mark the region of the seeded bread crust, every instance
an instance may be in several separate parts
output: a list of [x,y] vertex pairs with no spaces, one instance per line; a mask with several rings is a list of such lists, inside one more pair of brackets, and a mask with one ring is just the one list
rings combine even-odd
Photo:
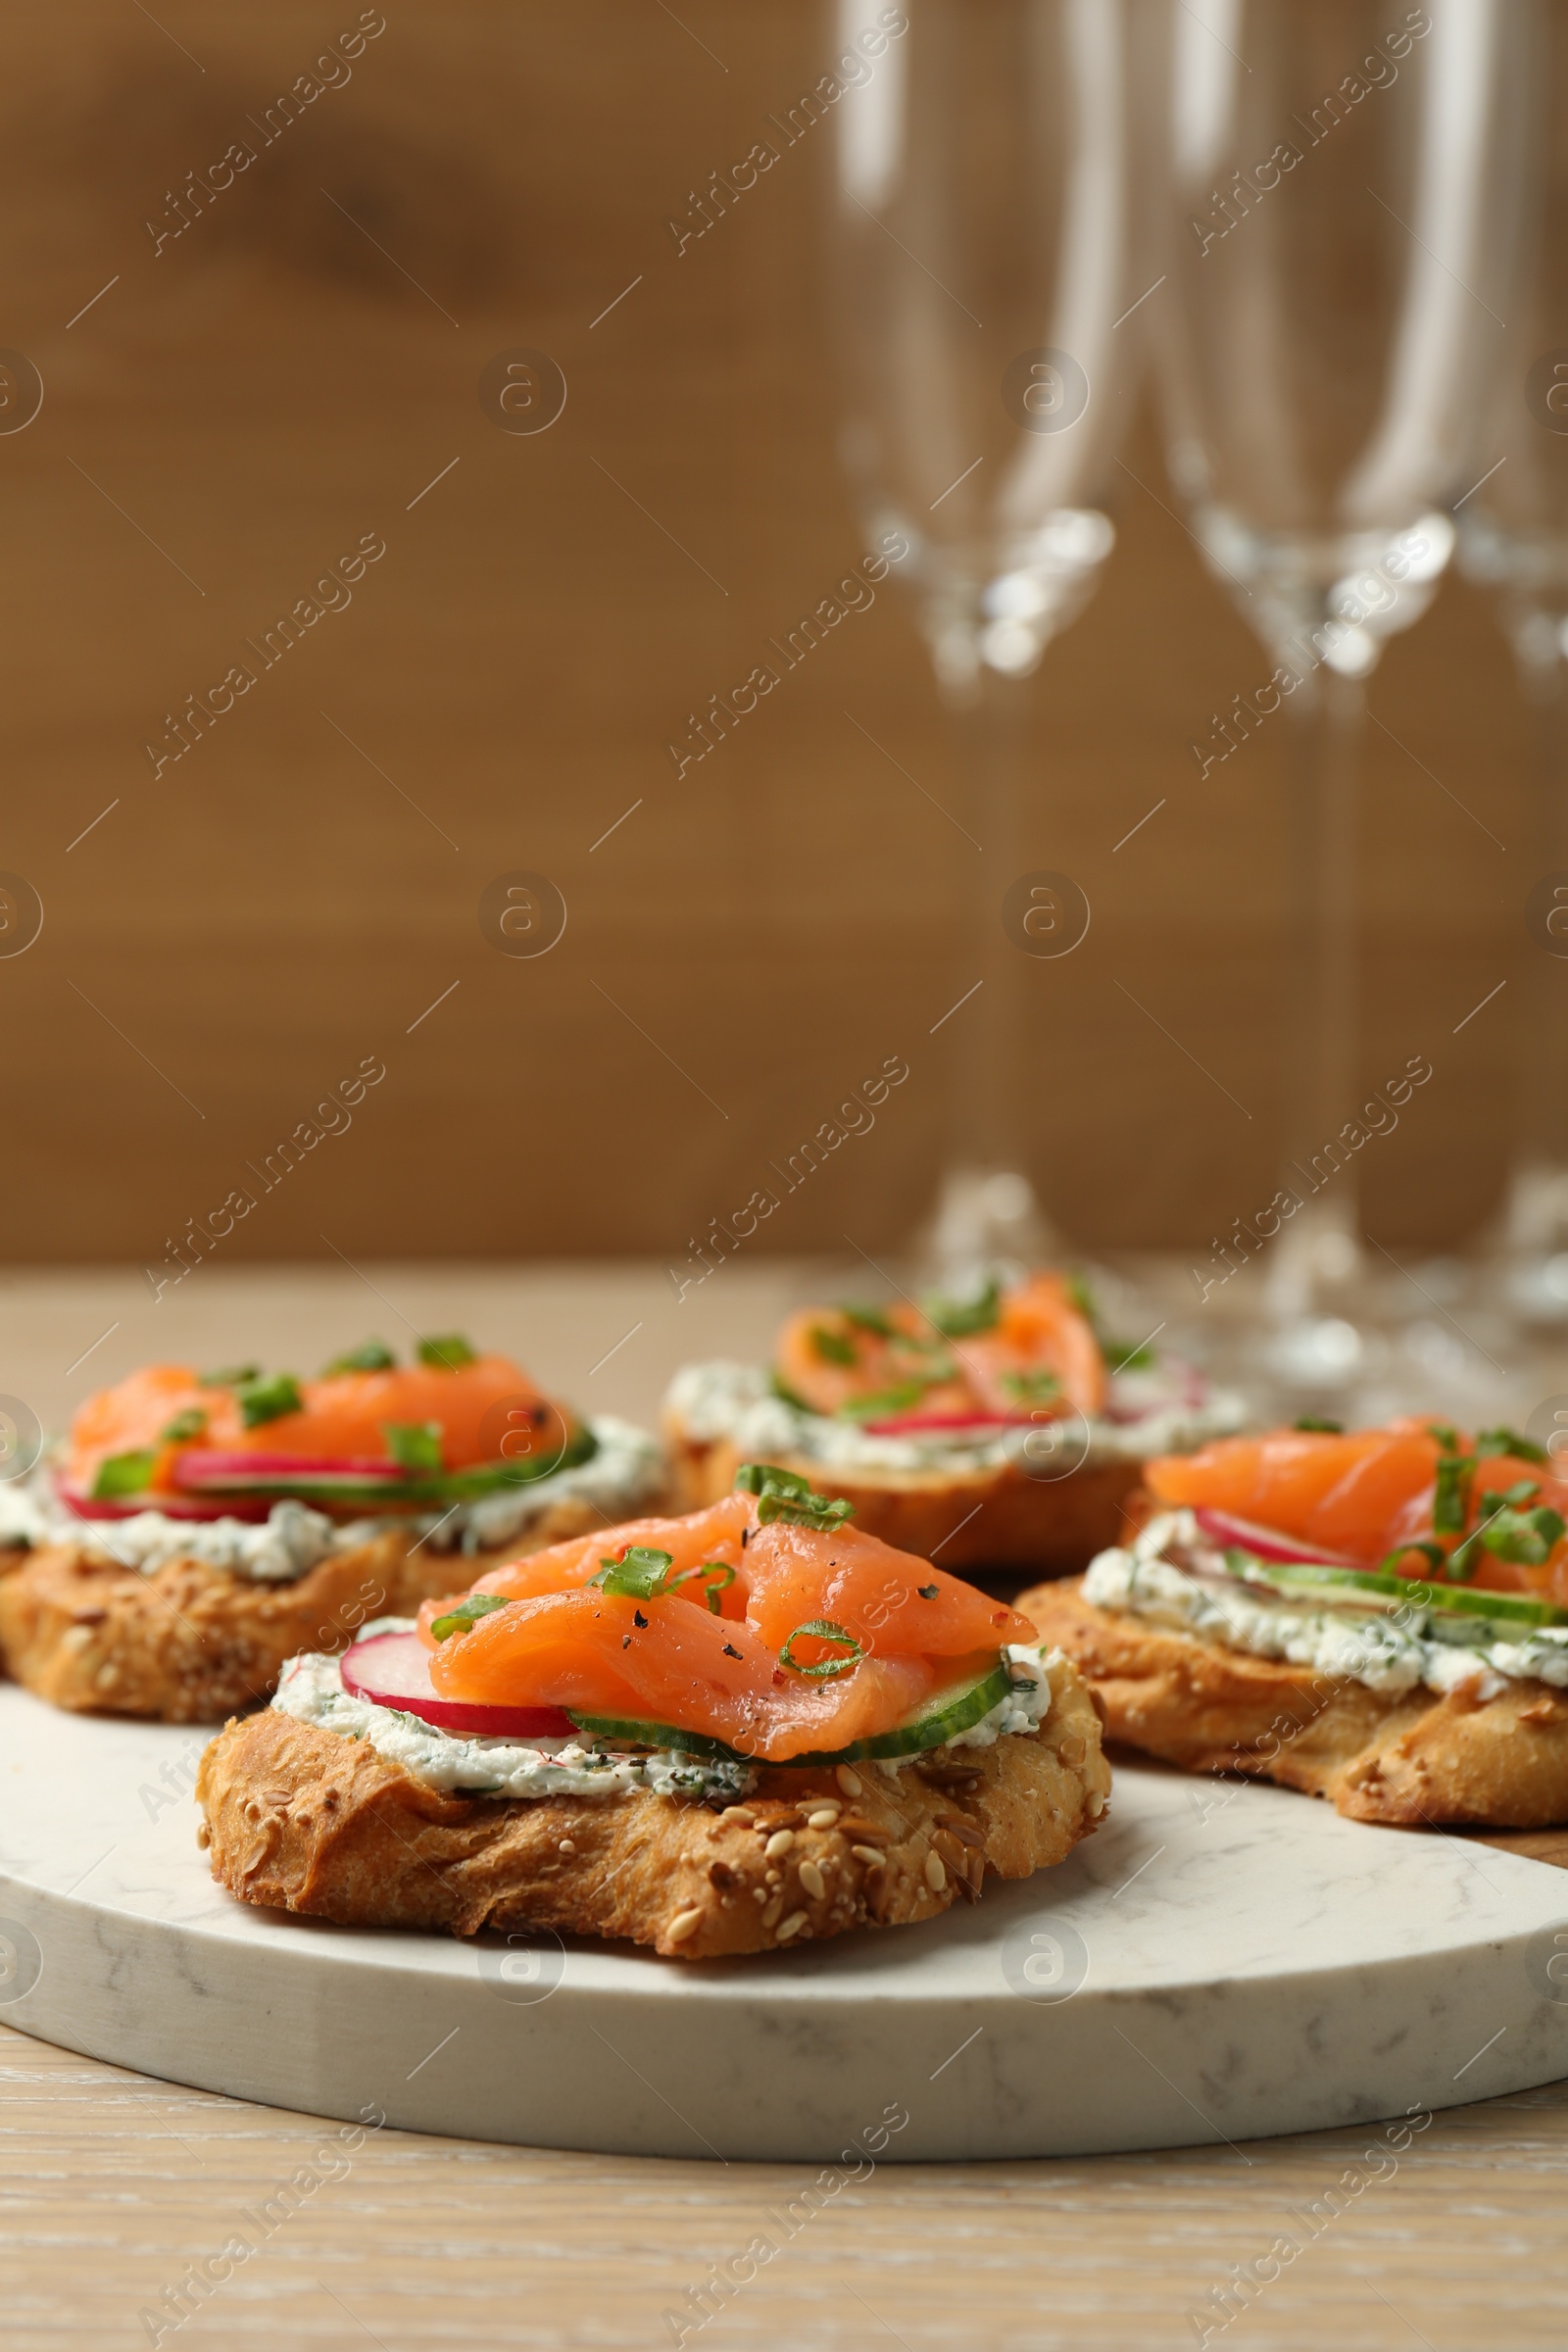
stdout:
[[[875,1767],[768,1769],[756,1795],[719,1813],[706,1803],[646,1793],[515,1799],[454,1796],[430,1788],[364,1743],[270,1709],[227,1724],[205,1752],[197,1785],[214,1877],[239,1899],[354,1925],[445,1930],[461,1936],[526,1927],[634,1941],[682,1960],[736,1955],[937,1916],[960,1896],[977,1900],[986,1873],[1018,1880],[1060,1860],[1103,1819],[1110,1783],[1095,1697],[1068,1664],[1052,1665],[1053,1708],[1038,1734],[1005,1736],[985,1749],[941,1749],[889,1777]],[[834,1826],[809,1826],[811,1812],[837,1807]]]
[[[1143,1464],[1137,1460],[1091,1463],[1052,1480],[1031,1478],[1011,1463],[987,1471],[844,1472],[807,1455],[778,1454],[776,1464],[806,1479],[817,1492],[854,1502],[856,1529],[960,1575],[971,1569],[1018,1568],[1037,1575],[1067,1575],[1085,1568],[1096,1553],[1125,1539],[1128,1523],[1122,1506],[1142,1482]],[[665,1433],[678,1512],[714,1503],[733,1489],[742,1455],[733,1441],[698,1439],[675,1414],[665,1414]]]
[[474,1555],[436,1551],[396,1531],[325,1559],[294,1583],[258,1582],[192,1559],[172,1559],[149,1574],[123,1566],[87,1543],[45,1545],[25,1555],[25,1564],[0,1582],[0,1653],[11,1676],[59,1708],[212,1724],[271,1694],[284,1661],[303,1650],[332,1651],[347,1645],[360,1626],[379,1614],[415,1615],[422,1600],[468,1588],[487,1568],[601,1525],[603,1516],[579,1498],[561,1501],[511,1544]]
[[1192,1771],[1241,1773],[1327,1798],[1348,1818],[1394,1826],[1467,1825],[1527,1831],[1568,1821],[1568,1696],[1540,1681],[1512,1684],[1494,1699],[1479,1702],[1472,1691],[1379,1693],[1362,1685],[1236,1651],[1094,1606],[1076,1582],[1039,1586],[1015,1603],[1049,1644],[1059,1644],[1088,1679],[1104,1708],[1107,1737]]

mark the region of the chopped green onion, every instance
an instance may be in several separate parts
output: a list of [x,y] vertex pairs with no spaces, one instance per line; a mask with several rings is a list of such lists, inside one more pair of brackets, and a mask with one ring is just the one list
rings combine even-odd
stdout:
[[994,1329],[1000,1319],[1001,1294],[999,1282],[992,1277],[978,1295],[968,1299],[957,1299],[937,1295],[928,1296],[922,1302],[927,1318],[944,1338],[951,1340],[973,1336]]
[[1292,1425],[1295,1431],[1306,1434],[1344,1434],[1344,1424],[1339,1420],[1329,1417],[1306,1414],[1298,1417]]
[[775,1371],[769,1375],[769,1392],[780,1400],[803,1412],[815,1411],[800,1394],[788,1386]]
[[1442,1577],[1448,1560],[1442,1546],[1435,1543],[1421,1541],[1400,1544],[1387,1554],[1380,1563],[1378,1573],[1401,1574],[1396,1564],[1411,1551],[1424,1555],[1433,1574]]
[[1093,1326],[1098,1322],[1098,1303],[1086,1280],[1074,1272],[1065,1278],[1064,1288],[1070,1303]]
[[177,1413],[160,1433],[160,1442],[168,1444],[185,1444],[205,1434],[208,1423],[208,1414],[202,1408],[188,1407]]
[[117,1499],[146,1492],[156,1464],[156,1453],[151,1450],[137,1450],[106,1458],[98,1467],[91,1493],[94,1500]]
[[397,1358],[380,1340],[371,1339],[335,1357],[324,1367],[323,1378],[358,1372],[376,1372],[396,1369]]
[[382,1426],[389,1457],[404,1469],[418,1471],[440,1471],[443,1467],[443,1425],[435,1420],[415,1424],[386,1423]]
[[1475,1457],[1445,1450],[1438,1461],[1433,1508],[1433,1525],[1435,1533],[1462,1533],[1467,1519],[1467,1483],[1475,1467]]
[[237,1389],[236,1394],[245,1427],[250,1429],[303,1409],[304,1401],[298,1383],[291,1374],[279,1374],[267,1381],[257,1380]]
[[619,1557],[602,1556],[600,1572],[587,1581],[610,1595],[642,1599],[659,1595],[666,1591],[671,1581],[673,1558],[670,1553],[653,1547],[632,1545]]
[[1511,1563],[1539,1566],[1544,1563],[1566,1530],[1563,1516],[1546,1505],[1525,1511],[1504,1505],[1497,1510],[1490,1522],[1478,1531],[1479,1542],[1495,1556]]
[[886,1315],[876,1308],[844,1303],[838,1310],[846,1322],[858,1329],[885,1340],[892,1340],[900,1336]]
[[424,1365],[441,1370],[455,1371],[478,1361],[476,1353],[466,1339],[460,1335],[447,1335],[432,1339],[420,1339],[417,1348],[418,1360]]
[[466,1631],[484,1616],[511,1604],[506,1597],[475,1592],[466,1596],[454,1610],[433,1621],[431,1628],[432,1635],[439,1642],[445,1641],[453,1634]]
[[[834,1679],[854,1669],[865,1653],[861,1642],[833,1620],[815,1619],[795,1628],[778,1653],[780,1664],[799,1675],[820,1679]],[[845,1647],[850,1654],[809,1665],[798,1662],[792,1654],[794,1642],[805,1638],[826,1641]]]
[[1547,1466],[1550,1458],[1546,1449],[1505,1425],[1480,1433],[1475,1441],[1478,1459],[1501,1454]]
[[197,1377],[197,1385],[203,1388],[241,1388],[259,1379],[261,1368],[253,1363],[220,1369]]
[[855,1504],[845,1498],[830,1498],[813,1490],[807,1479],[773,1464],[745,1463],[737,1469],[735,1490],[749,1493],[759,1498],[758,1518],[762,1525],[778,1521],[830,1533],[854,1515]]
[[918,1405],[932,1386],[937,1385],[938,1374],[916,1375],[866,1396],[847,1399],[837,1410],[837,1417],[859,1421],[898,1414]]
[[1452,1426],[1439,1423],[1427,1424],[1427,1432],[1439,1445],[1441,1449],[1446,1453],[1457,1453],[1459,1449],[1457,1432]]
[[853,1368],[859,1359],[854,1342],[822,1325],[811,1326],[808,1336],[813,1353],[823,1362]]
[[1129,1345],[1124,1342],[1107,1338],[1099,1339],[1102,1353],[1109,1363],[1113,1374],[1150,1368],[1156,1359],[1156,1350],[1148,1342]]
[[1050,1400],[1059,1394],[1061,1386],[1059,1377],[1055,1372],[1043,1368],[1007,1371],[1002,1373],[1000,1384],[1005,1393],[1018,1403],[1042,1403]]
[[670,1591],[691,1579],[700,1579],[704,1584],[708,1608],[713,1615],[721,1614],[721,1593],[735,1582],[736,1572],[734,1566],[727,1563],[712,1561],[677,1573],[670,1581]]

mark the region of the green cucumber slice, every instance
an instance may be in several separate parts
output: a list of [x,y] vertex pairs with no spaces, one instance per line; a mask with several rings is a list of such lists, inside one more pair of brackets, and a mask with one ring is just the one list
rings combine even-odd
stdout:
[[1283,1592],[1319,1592],[1327,1601],[1353,1604],[1364,1596],[1367,1606],[1380,1607],[1386,1598],[1413,1600],[1436,1613],[1487,1617],[1508,1624],[1529,1627],[1568,1626],[1568,1608],[1523,1595],[1421,1580],[1407,1580],[1372,1571],[1356,1571],[1324,1566],[1267,1563],[1264,1581]]
[[[1007,1696],[1013,1686],[1007,1662],[1000,1662],[971,1683],[934,1694],[914,1715],[893,1730],[834,1751],[812,1751],[783,1760],[778,1768],[832,1765],[919,1753],[943,1744],[979,1722]],[[661,1724],[598,1717],[567,1709],[573,1724],[598,1739],[685,1752],[727,1760],[760,1763],[722,1742]]]
[[580,1730],[600,1740],[677,1751],[705,1757],[742,1762],[753,1761],[721,1741],[660,1723],[593,1716],[574,1709],[565,1709],[570,1721]]

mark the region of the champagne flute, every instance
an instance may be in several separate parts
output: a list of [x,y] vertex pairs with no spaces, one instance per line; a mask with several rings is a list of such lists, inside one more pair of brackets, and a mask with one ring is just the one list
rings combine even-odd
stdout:
[[1289,1390],[1336,1392],[1365,1370],[1368,1348],[1357,1311],[1365,1281],[1354,1156],[1345,1135],[1360,1104],[1356,970],[1356,761],[1369,677],[1389,637],[1421,617],[1452,550],[1454,530],[1443,503],[1458,493],[1477,402],[1499,359],[1503,325],[1495,306],[1511,254],[1507,120],[1511,28],[1496,0],[1435,0],[1396,16],[1380,0],[1174,0],[1172,241],[1162,371],[1171,473],[1207,562],[1231,591],[1276,665],[1252,711],[1287,710],[1292,957],[1283,1192],[1297,1202],[1268,1254],[1269,1365]]
[[848,405],[843,456],[874,539],[907,545],[903,563],[953,725],[963,800],[952,848],[969,879],[952,988],[944,1171],[929,1244],[935,1271],[952,1283],[1011,1271],[1061,1247],[1041,1211],[1027,1168],[1022,1113],[1039,1087],[1025,1020],[1037,957],[1071,951],[1087,923],[1087,904],[1064,875],[1023,872],[1026,684],[1049,643],[1081,610],[1114,542],[1103,500],[1139,362],[1162,219],[1164,0],[906,0],[897,12],[842,0],[836,19],[845,57],[866,54],[867,75],[839,102],[836,247]]
[[1470,460],[1478,478],[1459,506],[1459,562],[1467,576],[1494,589],[1538,739],[1520,895],[1525,902],[1513,1009],[1519,1062],[1516,1142],[1497,1234],[1510,1304],[1528,1325],[1568,1322],[1568,937],[1567,895],[1554,895],[1568,876],[1568,24],[1538,0],[1515,0],[1522,72],[1514,131],[1527,162],[1529,202],[1523,222],[1518,285],[1509,293],[1506,360],[1479,420]]

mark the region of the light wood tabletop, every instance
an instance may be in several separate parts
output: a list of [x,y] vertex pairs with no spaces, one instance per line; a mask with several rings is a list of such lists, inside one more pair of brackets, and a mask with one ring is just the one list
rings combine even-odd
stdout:
[[[1562,2345],[1568,2083],[1442,2112],[1394,2153],[1379,2127],[1126,2157],[957,2166],[880,2166],[850,2180],[804,2167],[620,2158],[532,2150],[372,2130],[350,2147],[341,2127],[156,2081],[0,2028],[0,2270],[7,2352],[96,2352],[119,2345],[416,2347],[702,2347],[702,2351],[1078,2352],[1078,2347],[1343,2347],[1343,2352],[1502,2352]],[[5,1386],[55,1426],[82,1393],[147,1357],[245,1350],[306,1367],[378,1324],[466,1327],[582,1403],[653,1416],[666,1369],[684,1355],[758,1348],[778,1309],[807,1293],[807,1271],[779,1264],[738,1268],[678,1302],[658,1269],[291,1268],[204,1275],[155,1307],[133,1272],[3,1277]],[[287,2182],[286,2213],[209,2293],[185,2285],[189,2267],[220,2256]],[[710,2275],[761,2239],[748,2283],[717,2294]],[[109,1324],[119,1324],[77,1371],[64,1370]]]

